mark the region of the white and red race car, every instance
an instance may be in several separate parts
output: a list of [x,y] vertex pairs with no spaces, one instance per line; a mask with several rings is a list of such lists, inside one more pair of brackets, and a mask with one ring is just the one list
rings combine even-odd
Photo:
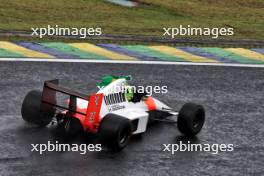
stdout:
[[[150,96],[143,92],[139,92],[133,87],[128,84],[128,80],[130,80],[131,76],[105,76],[99,86],[99,92],[89,95],[82,94],[60,86],[58,80],[46,81],[44,84],[43,91],[34,90],[29,92],[24,99],[21,110],[22,118],[26,121],[39,126],[46,126],[52,121],[56,120],[59,127],[64,131],[66,135],[73,136],[83,131],[91,133],[97,133],[102,143],[112,150],[119,151],[125,147],[132,135],[141,134],[145,132],[150,121],[157,121],[162,122],[177,123],[179,131],[186,135],[196,135],[202,129],[205,119],[205,112],[203,106],[192,103],[188,103],[183,106],[179,112],[175,111],[160,101]],[[67,96],[67,103],[59,103],[58,98],[62,96]],[[170,118],[177,116],[177,121]]]

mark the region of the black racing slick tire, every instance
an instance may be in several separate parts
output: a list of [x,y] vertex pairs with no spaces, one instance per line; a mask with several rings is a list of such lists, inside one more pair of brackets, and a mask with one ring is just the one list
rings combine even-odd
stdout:
[[186,103],[181,109],[179,112],[177,124],[179,131],[184,134],[188,136],[193,136],[199,133],[201,130],[204,124],[205,118],[205,111],[203,107],[203,106],[192,103]]
[[132,126],[130,120],[115,114],[107,114],[102,120],[98,132],[101,143],[110,149],[114,151],[120,151],[127,146],[128,143],[132,133]]
[[64,137],[69,138],[73,138],[84,132],[83,126],[82,125],[79,119],[78,119],[74,117],[66,117],[63,121],[59,123],[57,129],[58,127],[58,132]]
[[55,113],[55,108],[54,108],[51,106],[45,109],[45,113],[41,108],[41,102],[42,92],[37,90],[31,90],[26,96],[23,101],[21,110],[22,118],[26,121],[30,123],[34,124],[41,127],[48,125],[51,121]]

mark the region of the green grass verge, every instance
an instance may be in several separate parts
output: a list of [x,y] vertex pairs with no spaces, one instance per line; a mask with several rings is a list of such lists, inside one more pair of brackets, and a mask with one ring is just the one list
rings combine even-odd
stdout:
[[220,1],[208,0],[138,0],[144,4],[134,8],[129,8],[123,7],[106,2],[102,0],[23,0],[11,0],[13,1],[0,0],[0,30],[29,30],[33,27],[45,27],[48,25],[59,25],[62,27],[103,27],[103,34],[122,34],[145,35],[154,35],[161,36],[163,33],[162,27],[176,27],[180,24],[185,25],[191,25],[194,27],[234,27],[235,31],[235,38],[252,39],[264,39],[264,24],[263,20],[264,16],[264,0],[222,0]]

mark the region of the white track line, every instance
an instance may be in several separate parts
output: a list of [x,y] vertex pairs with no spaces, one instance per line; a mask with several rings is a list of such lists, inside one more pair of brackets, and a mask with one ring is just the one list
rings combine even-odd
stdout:
[[264,68],[264,64],[260,65],[254,64],[244,64],[224,63],[204,63],[184,62],[177,62],[157,61],[134,61],[114,60],[99,60],[79,59],[52,59],[32,58],[0,58],[0,61],[4,61],[23,62],[56,62],[75,63],[105,63],[124,64],[140,64],[159,65],[183,65],[202,66],[215,66],[234,67],[245,67],[260,68]]

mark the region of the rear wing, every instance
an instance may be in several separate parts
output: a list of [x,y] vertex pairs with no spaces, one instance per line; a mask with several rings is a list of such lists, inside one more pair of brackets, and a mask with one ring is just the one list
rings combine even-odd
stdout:
[[[87,95],[73,91],[63,87],[59,86],[59,80],[51,80],[49,81],[45,81],[44,84],[42,95],[42,107],[45,111],[45,109],[50,107],[51,106],[66,110],[67,110],[71,113],[76,113],[84,115],[86,115],[86,113],[82,112],[78,112],[77,107],[77,98],[89,101],[91,95]],[[59,92],[66,95],[69,95],[69,102],[68,107],[63,106],[58,104],[57,102],[56,93]]]
[[[87,95],[73,91],[63,87],[59,86],[59,80],[53,80],[49,81],[45,81],[44,84],[42,95],[42,103],[41,105],[43,110],[52,108],[56,107],[61,109],[68,110],[68,113],[76,118],[76,114],[79,115],[85,116],[83,123],[83,127],[88,130],[92,132],[96,132],[98,129],[100,121],[100,113],[102,105],[104,95],[101,93],[97,93],[89,95]],[[65,107],[57,103],[57,98],[56,93],[59,92],[66,95],[69,95],[69,104]],[[89,102],[87,107],[86,112],[78,110],[77,103],[77,98],[80,99],[85,100]]]

